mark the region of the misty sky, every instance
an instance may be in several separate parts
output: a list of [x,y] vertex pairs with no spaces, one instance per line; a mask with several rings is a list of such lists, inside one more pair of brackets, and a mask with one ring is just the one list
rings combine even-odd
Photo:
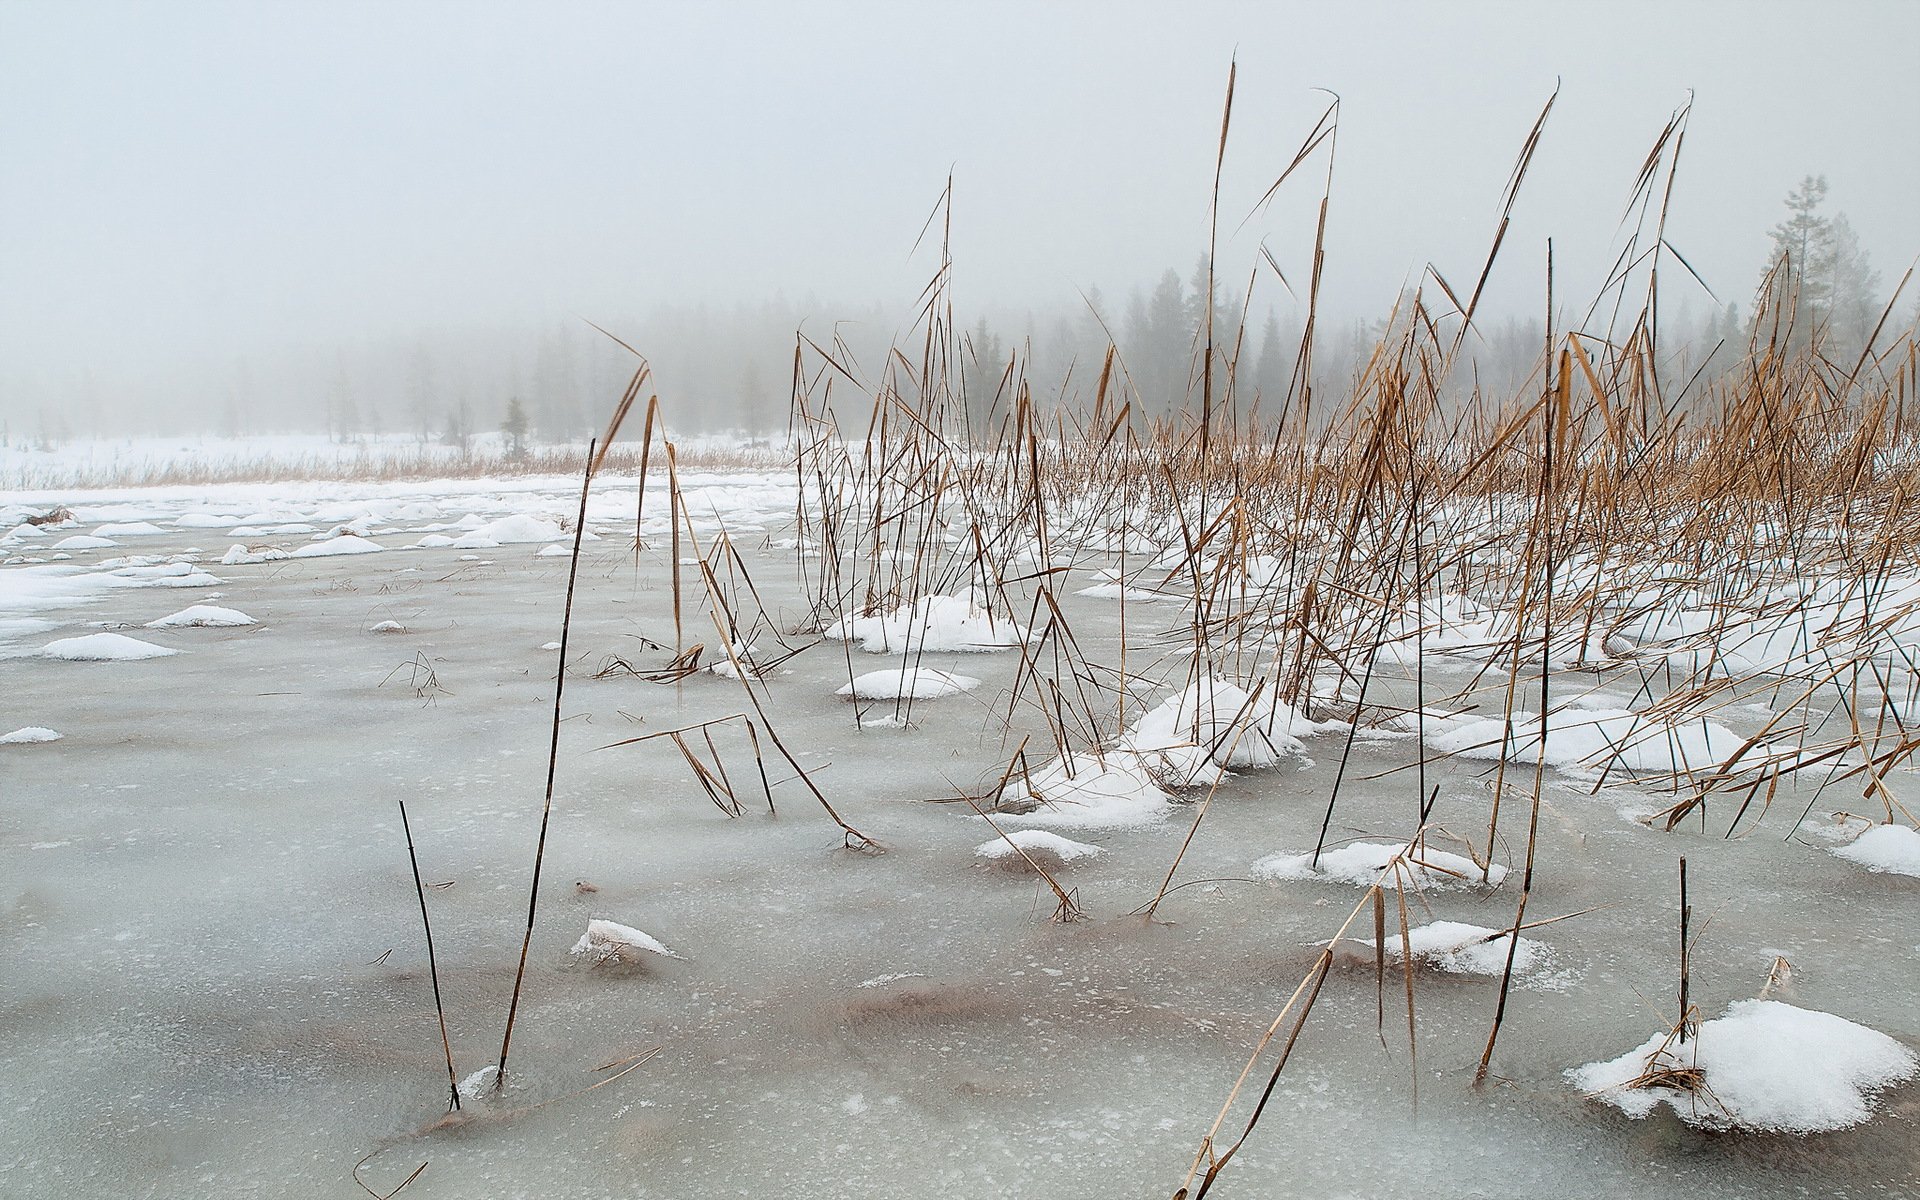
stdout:
[[[1224,193],[1223,233],[1232,233],[1314,123],[1331,88],[1344,97],[1329,234],[1327,301],[1336,311],[1374,315],[1430,260],[1460,287],[1479,268],[1515,151],[1558,77],[1563,86],[1491,296],[1503,311],[1539,310],[1541,246],[1552,235],[1565,294],[1591,292],[1605,268],[1634,170],[1670,113],[1696,93],[1669,236],[1725,301],[1750,301],[1785,192],[1805,173],[1824,173],[1890,289],[1919,249],[1920,4],[814,4],[34,3],[0,0],[0,375],[16,394],[89,370],[120,378],[334,340],[584,316],[615,321],[655,305],[809,296],[908,311],[934,262],[914,240],[952,170],[959,305],[1063,310],[1095,283],[1113,297],[1175,265],[1185,274],[1204,245],[1212,159],[1229,59],[1238,54],[1240,78]],[[1244,280],[1263,238],[1289,273],[1304,279],[1321,176],[1316,169],[1223,244],[1223,273]]]

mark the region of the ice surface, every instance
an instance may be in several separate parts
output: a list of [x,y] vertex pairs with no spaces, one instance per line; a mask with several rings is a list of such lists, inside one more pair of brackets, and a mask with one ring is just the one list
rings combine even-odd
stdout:
[[1866,867],[1871,871],[1920,877],[1920,833],[1910,827],[1888,823],[1873,826],[1851,842],[1831,851],[1834,855]]
[[[903,667],[860,674],[848,684],[838,689],[837,694],[862,699],[884,700],[905,698],[928,699],[968,692],[978,688],[981,682],[978,678],[950,673],[934,668]],[[721,664],[731,669],[731,662]]]
[[[1828,1132],[1859,1124],[1872,1116],[1872,1093],[1920,1074],[1920,1056],[1886,1035],[1829,1013],[1804,1009],[1775,1000],[1753,999],[1733,1003],[1720,1018],[1699,1024],[1695,1037],[1683,1043],[1662,1032],[1621,1057],[1572,1069],[1568,1074],[1574,1084],[1637,1119],[1647,1116],[1659,1103],[1669,1104],[1687,1123],[1708,1128],[1736,1128],[1798,1134]],[[1651,1068],[1698,1068],[1706,1090],[1696,1092],[1668,1086],[1629,1087]]]
[[57,640],[46,645],[41,652],[47,657],[72,661],[102,662],[107,661],[133,661],[171,656],[181,652],[175,649],[163,647],[115,633],[100,633]]
[[257,624],[255,619],[235,609],[209,605],[195,605],[146,623],[146,627],[159,629],[189,627],[243,627]]

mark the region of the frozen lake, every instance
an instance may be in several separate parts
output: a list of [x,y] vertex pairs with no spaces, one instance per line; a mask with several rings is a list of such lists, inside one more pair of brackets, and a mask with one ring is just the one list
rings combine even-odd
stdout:
[[[0,746],[0,1190],[8,1197],[354,1196],[353,1170],[383,1195],[427,1162],[405,1197],[1170,1196],[1256,1043],[1362,893],[1337,881],[1255,881],[1257,860],[1314,848],[1348,736],[1328,728],[1269,768],[1237,770],[1220,784],[1154,922],[1132,914],[1153,899],[1193,824],[1197,795],[1134,827],[1059,831],[1101,852],[1057,869],[1090,918],[1059,925],[1045,884],[975,856],[994,834],[957,796],[991,792],[1023,737],[1046,738],[1044,713],[1009,701],[1021,655],[930,651],[915,662],[982,681],[973,691],[913,703],[906,728],[862,727],[838,689],[888,660],[808,633],[764,682],[772,726],[839,812],[885,851],[856,852],[769,745],[770,812],[740,723],[716,728],[713,745],[745,812],[720,812],[670,739],[610,744],[751,710],[739,681],[704,672],[671,683],[598,672],[615,656],[654,670],[673,654],[670,552],[650,498],[648,551],[633,555],[633,485],[597,488],[580,570],[541,902],[505,1093],[443,1123],[447,1082],[398,800],[407,802],[433,925],[452,1049],[463,1076],[497,1057],[517,960],[542,799],[567,557],[472,534],[512,516],[559,522],[573,510],[568,480],[447,486],[266,485],[119,493],[75,501],[76,523],[14,540],[0,578],[0,730],[44,726],[60,740]],[[1277,1197],[1920,1196],[1920,1087],[1886,1091],[1869,1123],[1818,1136],[1696,1132],[1663,1108],[1638,1122],[1581,1094],[1564,1072],[1626,1051],[1674,1020],[1677,858],[1688,857],[1696,933],[1691,993],[1707,1017],[1760,991],[1777,956],[1794,965],[1788,998],[1919,1045],[1920,878],[1870,871],[1829,854],[1832,810],[1863,807],[1857,788],[1784,783],[1765,817],[1729,839],[1726,799],[1669,833],[1633,819],[1673,802],[1616,772],[1604,782],[1549,769],[1528,920],[1584,914],[1530,931],[1545,956],[1516,978],[1488,1083],[1472,1084],[1500,981],[1427,969],[1416,974],[1417,1065],[1408,1054],[1403,983],[1389,970],[1382,1033],[1371,958],[1335,966],[1262,1120],[1214,1194]],[[808,623],[791,547],[792,483],[759,476],[682,480],[701,537],[725,523],[777,628]],[[1419,822],[1416,739],[1353,738],[1328,843],[1405,841]],[[1496,861],[1515,870],[1503,887],[1432,889],[1408,900],[1413,919],[1512,925],[1532,768],[1511,766]],[[1485,842],[1492,761],[1433,757],[1424,767],[1437,827]],[[1130,669],[1178,681],[1179,602],[1127,606]],[[1073,591],[1101,581],[1087,562],[1058,591],[1089,661],[1118,658],[1119,604]],[[599,966],[567,952],[595,917],[642,928],[685,957]],[[351,522],[383,552],[220,564],[230,545],[298,547]],[[179,653],[138,661],[71,661],[39,653],[49,642],[112,631]],[[149,629],[145,624],[200,603],[240,611],[254,625]],[[1427,695],[1467,685],[1477,664],[1437,655],[1425,661]],[[716,644],[691,567],[684,643]],[[1631,702],[1633,685],[1570,670],[1557,685]],[[1376,680],[1369,702],[1413,702],[1406,674]],[[602,1087],[614,1065],[658,1047],[658,1056]],[[1728,711],[1735,735],[1754,733],[1764,716]],[[109,546],[51,549],[100,529]],[[1895,769],[1887,783],[1911,805],[1911,775]]]

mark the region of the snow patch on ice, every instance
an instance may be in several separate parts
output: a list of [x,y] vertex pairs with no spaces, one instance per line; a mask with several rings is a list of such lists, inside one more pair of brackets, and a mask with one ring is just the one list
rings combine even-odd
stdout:
[[209,605],[195,605],[147,623],[145,627],[158,629],[190,627],[210,627],[219,628],[251,626],[257,624],[255,619],[244,613],[233,609]]
[[1878,873],[1889,873],[1920,877],[1920,833],[1910,827],[1894,824],[1881,824],[1872,827],[1848,844],[1835,848],[1831,852],[1836,856],[1858,864]]
[[982,652],[1003,650],[1024,644],[1028,636],[1026,631],[1007,617],[997,617],[968,597],[934,595],[878,616],[849,616],[823,631],[823,637],[834,640],[858,640],[861,649],[870,653],[925,652]]
[[[1860,1124],[1872,1116],[1872,1093],[1920,1074],[1920,1056],[1891,1037],[1837,1016],[1772,1000],[1754,999],[1733,1003],[1720,1018],[1700,1024],[1691,1040],[1679,1044],[1663,1031],[1617,1059],[1587,1064],[1569,1071],[1568,1078],[1577,1086],[1635,1118],[1643,1118],[1666,1102],[1688,1124],[1711,1129],[1735,1128],[1800,1134],[1833,1131]],[[1651,1069],[1698,1068],[1706,1090],[1698,1092],[1663,1086],[1633,1088],[1628,1085]]]
[[836,694],[862,699],[883,700],[907,698],[916,699],[930,699],[972,691],[980,686],[981,681],[974,677],[952,674],[933,668],[902,668],[866,673],[855,677],[850,684],[839,688]]
[[101,633],[57,640],[46,645],[41,652],[47,657],[72,661],[133,661],[176,655],[179,651],[113,633]]
[[1097,856],[1104,852],[1100,847],[1072,840],[1051,832],[1039,829],[1025,829],[1012,832],[1003,838],[998,838],[975,847],[975,853],[978,857],[993,861],[1020,858],[1016,847],[1028,854],[1065,862]]
[[615,963],[625,961],[634,961],[633,952],[638,951],[677,959],[682,957],[650,935],[638,929],[608,920],[592,919],[588,924],[587,930],[569,951],[576,957],[593,956],[596,963]]
[[296,558],[307,558],[339,556],[370,553],[383,551],[385,547],[353,534],[344,534],[334,538],[304,546],[291,552],[287,557]]
[[4,735],[0,735],[0,744],[33,744],[44,743],[60,740],[63,735],[49,728],[36,726],[29,726],[14,730]]
[[[1410,852],[1405,843],[1356,842],[1322,852],[1316,869],[1312,854],[1273,854],[1256,861],[1250,870],[1255,879],[1266,881],[1332,881],[1367,887],[1379,880],[1383,886],[1397,888],[1404,878],[1423,890],[1482,886],[1482,867],[1464,856],[1428,847]],[[1485,884],[1497,886],[1508,872],[1505,867],[1493,863],[1485,873]],[[1405,851],[1406,858],[1399,868],[1382,876],[1382,872]]]
[[999,799],[1002,804],[1033,803],[1039,805],[1027,813],[997,813],[994,818],[1001,824],[1022,823],[1028,826],[1091,830],[1119,830],[1143,828],[1166,820],[1172,813],[1171,797],[1158,786],[1136,756],[1120,753],[1101,755],[1078,753],[1054,760],[1025,778],[1016,778],[1005,785]]

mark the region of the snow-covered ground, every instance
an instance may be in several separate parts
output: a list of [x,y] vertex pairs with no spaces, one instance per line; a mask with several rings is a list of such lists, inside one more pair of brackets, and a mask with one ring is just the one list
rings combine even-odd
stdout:
[[[43,489],[0,496],[0,811],[1,1195],[353,1195],[353,1164],[384,1194],[427,1161],[403,1196],[1048,1195],[1170,1194],[1250,1051],[1368,885],[1384,884],[1386,953],[1397,955],[1403,897],[1416,958],[1419,1109],[1411,1101],[1398,979],[1390,981],[1382,1047],[1367,914],[1356,921],[1264,1119],[1219,1185],[1230,1195],[1881,1196],[1916,1194],[1915,1089],[1888,1065],[1920,1041],[1911,830],[1860,801],[1861,777],[1817,795],[1807,775],[1755,793],[1756,836],[1723,837],[1738,796],[1671,832],[1626,818],[1673,802],[1675,781],[1789,736],[1755,700],[1719,705],[1710,722],[1677,719],[1622,675],[1556,674],[1547,725],[1535,874],[1492,1086],[1473,1088],[1518,899],[1540,732],[1537,686],[1515,684],[1514,706],[1421,710],[1437,679],[1483,670],[1500,618],[1458,602],[1388,633],[1426,649],[1429,692],[1381,665],[1366,706],[1277,699],[1271,660],[1187,654],[1180,580],[1146,579],[1154,597],[1076,593],[1117,582],[1115,558],[1090,556],[1052,586],[1074,638],[1053,631],[1028,582],[986,602],[958,579],[934,594],[821,613],[797,575],[816,569],[791,472],[683,474],[682,628],[675,629],[667,495],[613,475],[588,502],[542,895],[504,1095],[490,1098],[540,828],[553,683],[578,484],[569,477]],[[1699,1139],[1655,1096],[1643,1127],[1565,1077],[1642,1042],[1675,982],[1673,874],[1687,854],[1697,921],[1691,984],[1711,1050],[1746,1018],[1776,956],[1793,962],[1796,994],[1762,1002],[1852,1022],[1877,1037],[1845,1131]],[[662,670],[683,649],[719,646],[697,565],[726,532],[735,615],[766,606],[751,643],[762,714],[728,674]],[[415,837],[457,1075],[475,1079],[464,1118],[440,1125],[448,1079],[398,800]],[[992,821],[1072,888],[1091,921],[1053,925],[1054,897],[1031,872],[980,868],[1015,852],[961,797],[1006,805]],[[1088,725],[1073,688],[1116,677],[1125,662],[1126,704]],[[777,736],[836,811],[886,852],[852,850],[768,734]],[[1712,649],[1680,616],[1641,635],[1664,654]],[[967,688],[953,699],[853,705],[840,692],[907,697]],[[1506,756],[1501,825],[1485,862],[1498,756]],[[1910,774],[1893,768],[1882,784],[1911,809]],[[1277,565],[1249,562],[1246,587],[1272,585]],[[735,817],[710,800],[722,784],[741,802]],[[1171,885],[1152,922],[1130,915]],[[59,504],[70,522],[27,525]]]

